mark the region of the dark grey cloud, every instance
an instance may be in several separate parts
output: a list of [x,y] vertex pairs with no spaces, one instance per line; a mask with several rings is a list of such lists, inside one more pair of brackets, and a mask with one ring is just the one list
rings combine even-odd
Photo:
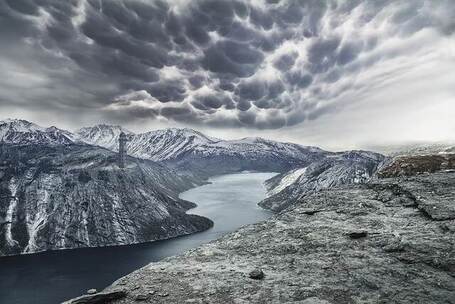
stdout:
[[312,82],[313,81],[313,77],[309,74],[304,71],[299,70],[295,70],[288,73],[286,73],[286,78],[287,82],[291,85],[295,85],[301,88],[305,88],[309,86]]
[[[96,111],[99,115],[124,120],[165,118],[189,123],[231,127],[276,128],[300,123],[307,119],[314,119],[340,106],[335,99],[344,92],[367,89],[372,84],[355,81],[369,74],[370,69],[379,69],[382,63],[430,45],[422,43],[419,47],[405,45],[424,30],[435,30],[434,38],[452,36],[455,30],[455,7],[451,0],[432,1],[418,0],[401,1],[383,0],[379,1],[253,0],[144,1],[140,0],[0,0],[0,7],[0,105],[30,109],[51,107],[60,111]],[[386,43],[391,39],[401,39],[403,45],[391,46]]]
[[160,114],[165,117],[171,117],[188,115],[191,111],[189,108],[185,107],[170,107],[166,106],[161,109]]
[[157,83],[153,84],[146,88],[146,90],[149,94],[157,99],[161,102],[165,103],[167,102],[174,101],[181,102],[185,97],[185,88],[183,83],[175,81],[173,82],[169,81],[169,82],[162,81]]
[[274,62],[274,67],[280,70],[281,71],[286,71],[293,67],[293,66],[298,55],[298,54],[294,52],[295,53],[285,54],[277,58]]

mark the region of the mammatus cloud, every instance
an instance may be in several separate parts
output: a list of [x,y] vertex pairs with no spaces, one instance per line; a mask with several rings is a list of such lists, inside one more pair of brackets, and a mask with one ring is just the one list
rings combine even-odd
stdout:
[[362,100],[370,89],[388,85],[395,77],[417,71],[421,62],[428,64],[446,39],[455,37],[455,4],[452,0],[367,1],[305,0],[162,1],[127,0],[119,1],[97,0],[0,0],[0,107],[47,107],[61,111],[94,111],[101,115],[119,120],[150,119],[224,127],[247,127],[263,129],[274,129],[301,123],[344,108],[350,103]]

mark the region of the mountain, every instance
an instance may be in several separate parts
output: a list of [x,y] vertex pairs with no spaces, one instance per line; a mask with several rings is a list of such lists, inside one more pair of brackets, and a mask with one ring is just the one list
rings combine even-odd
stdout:
[[117,168],[117,154],[105,149],[86,145],[15,145],[1,144],[0,149],[1,156],[0,171],[0,255],[27,253],[57,249],[131,244],[174,237],[204,230],[212,226],[212,221],[199,216],[186,214],[186,210],[196,205],[179,199],[178,193],[202,183],[203,181],[177,174],[166,166],[149,161],[128,157],[125,170]]
[[[238,140],[225,140],[209,137],[199,132],[187,128],[181,129],[171,128],[139,134],[129,134],[129,141],[127,145],[128,154],[140,158],[163,162],[179,171],[196,173],[205,178],[214,175],[249,170],[283,172],[300,165],[306,165],[330,153],[315,147],[307,147],[289,143],[282,143],[260,138],[246,138]],[[110,144],[118,139],[118,127],[112,125],[110,131],[106,131],[105,127],[96,126],[82,129],[75,133],[81,141],[91,144],[96,144],[115,151],[117,150],[117,146]]]
[[0,143],[27,144],[57,145],[62,144],[66,145],[74,142],[73,134],[67,131],[59,129],[55,127],[44,128],[25,120],[13,119],[8,119],[6,120],[0,121]]
[[150,159],[157,161],[168,161],[181,158],[183,156],[199,148],[222,141],[221,139],[213,138],[207,136],[197,131],[187,128],[177,129],[179,128],[167,128],[169,129],[158,130],[140,134],[130,137],[130,141],[128,144],[128,152],[138,157]]
[[118,140],[119,136],[122,132],[128,135],[134,134],[126,129],[120,126],[112,125],[100,124],[93,127],[85,127],[80,129],[75,132],[74,138],[81,141],[89,144],[106,148],[113,151],[118,151]]
[[173,158],[197,146],[213,142],[222,141],[219,139],[211,138],[201,133],[191,129],[185,128],[180,129],[176,128],[171,128],[147,132],[139,134],[135,134],[119,126],[102,124],[91,127],[86,127],[76,131],[77,138],[83,142],[104,147],[113,151],[118,151],[118,139],[121,132],[128,134],[129,142],[127,146],[129,154],[137,157],[159,161]]
[[376,172],[378,168],[386,158],[382,154],[364,151],[349,151],[347,152],[335,153],[318,161],[313,162],[307,166],[294,169],[276,176],[266,182],[266,186],[268,190],[268,197],[258,204],[262,207],[278,212],[284,209],[296,201],[307,195],[326,189],[346,184],[358,184],[367,182]]

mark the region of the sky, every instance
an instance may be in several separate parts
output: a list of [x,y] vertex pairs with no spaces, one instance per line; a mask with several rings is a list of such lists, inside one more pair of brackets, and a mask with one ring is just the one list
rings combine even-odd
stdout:
[[455,141],[455,2],[451,0],[364,0],[232,0],[171,0],[167,1],[125,0],[0,0],[0,118],[24,118],[45,126],[53,125],[68,129],[101,123],[119,124],[137,132],[168,127],[190,127],[221,138],[257,136],[333,149],[363,148],[369,146],[431,141]]

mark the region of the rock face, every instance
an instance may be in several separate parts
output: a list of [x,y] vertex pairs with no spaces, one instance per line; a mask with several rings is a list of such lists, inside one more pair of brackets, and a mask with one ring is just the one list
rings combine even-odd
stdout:
[[178,174],[164,166],[151,161],[128,158],[125,170],[117,167],[117,155],[109,150],[86,145],[4,145],[0,146],[2,162],[0,166],[0,242],[0,255],[4,255],[36,252],[45,250],[130,244],[169,238],[201,231],[211,227],[212,221],[195,215],[188,215],[184,212],[195,205],[189,202],[178,199],[178,193],[204,182]]
[[[158,263],[153,263],[115,282],[107,291],[121,288],[127,292],[127,297],[109,303],[133,303],[138,294],[150,294],[149,303],[338,303],[455,303],[455,221],[452,211],[455,203],[455,173],[437,173],[429,175],[376,180],[364,185],[353,185],[324,190],[307,196],[302,200],[297,201],[272,219],[242,228],[236,232],[179,256],[168,258]],[[262,280],[250,279],[249,272],[259,268],[266,274]]]
[[358,184],[367,182],[375,173],[385,159],[383,155],[371,152],[363,151],[351,151],[347,152],[335,153],[331,155],[314,162],[305,167],[294,169],[276,176],[265,183],[268,190],[268,198],[259,203],[261,207],[278,212],[305,196],[318,191],[346,184]]

